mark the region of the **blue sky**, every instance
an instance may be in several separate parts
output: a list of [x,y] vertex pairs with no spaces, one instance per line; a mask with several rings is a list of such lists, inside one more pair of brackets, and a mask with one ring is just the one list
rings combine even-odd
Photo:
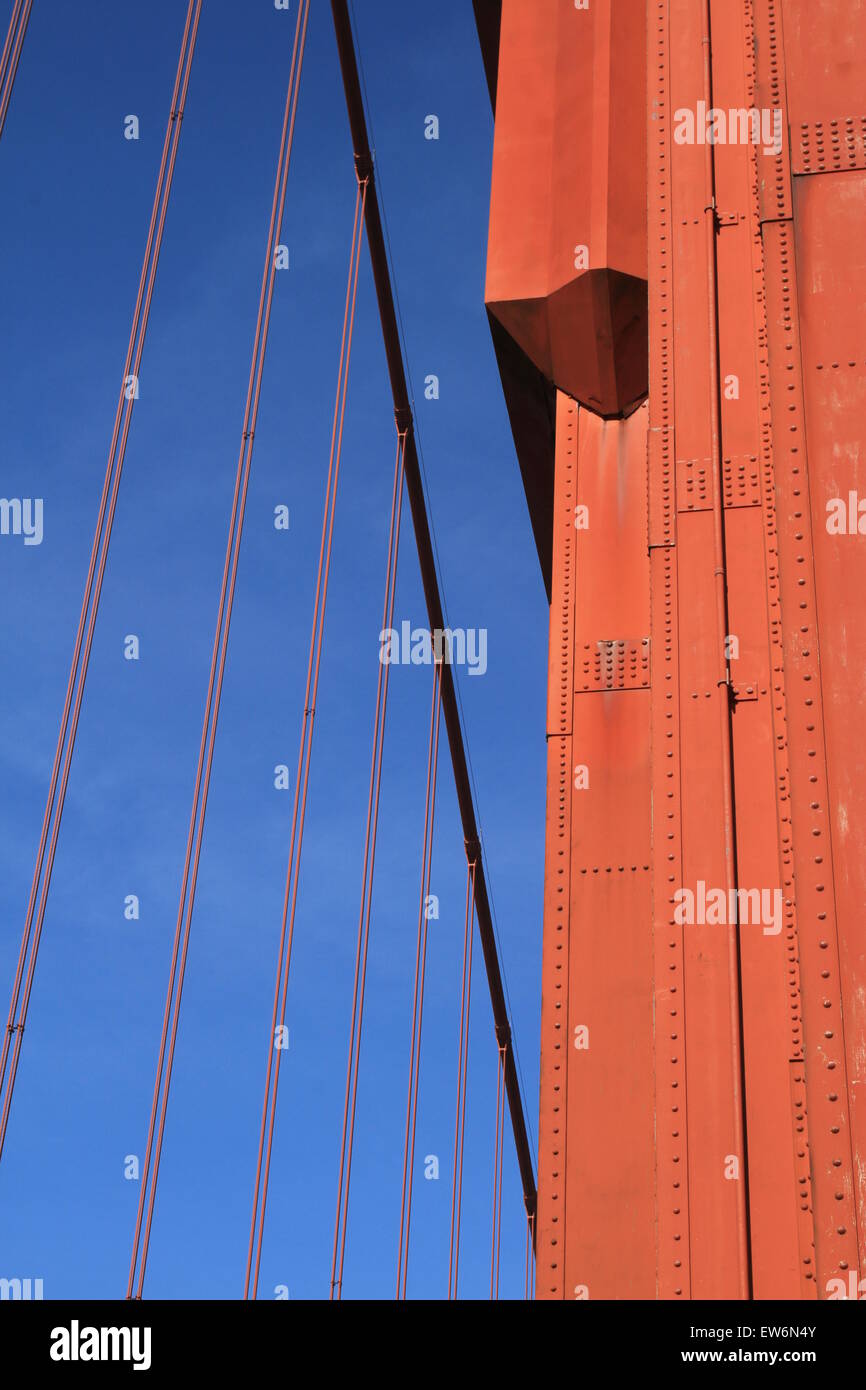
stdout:
[[[0,1185],[0,1276],[43,1278],[46,1297],[123,1297],[139,1186],[123,1179],[124,1157],[144,1150],[296,10],[277,12],[271,0],[206,0],[136,406]],[[278,278],[145,1296],[236,1299],[242,1291],[292,798],[272,786],[275,764],[295,770],[355,186],[330,5],[314,0],[283,238],[293,266]],[[6,1015],[78,616],[184,18],[184,0],[90,0],[86,7],[36,0],[0,153],[2,496],[44,499],[44,542],[25,548],[20,537],[0,536],[0,1006]],[[547,608],[483,306],[492,120],[469,0],[407,6],[402,0],[355,4],[417,417],[450,623],[488,631],[488,668],[483,678],[458,673],[487,858],[533,1134],[536,1130],[544,821]],[[294,1299],[327,1296],[395,437],[385,361],[365,247],[260,1297],[286,1283]],[[382,801],[363,1060],[344,1297],[394,1297],[431,674],[428,667],[394,668]],[[409,1297],[446,1294],[465,860],[449,762],[443,749],[432,885],[443,906],[431,927]],[[486,1297],[497,1057],[479,953],[472,1016],[461,1293]],[[504,1198],[502,1296],[523,1296],[524,1223],[509,1134]],[[400,564],[396,619],[425,622],[413,536],[407,524]],[[440,1182],[422,1179],[423,1156],[441,1158]],[[142,138],[123,139],[123,116],[138,114]],[[273,530],[273,507],[292,512],[289,533]],[[424,400],[423,378],[441,377],[441,399]],[[425,116],[440,117],[440,141],[424,139]],[[123,658],[124,637],[139,636],[139,662]],[[142,901],[139,922],[122,912],[127,894]]]

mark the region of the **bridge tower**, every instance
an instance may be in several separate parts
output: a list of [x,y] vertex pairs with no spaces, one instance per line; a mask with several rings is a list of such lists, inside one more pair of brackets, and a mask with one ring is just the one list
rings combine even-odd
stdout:
[[866,765],[859,721],[866,699],[866,332],[859,308],[866,300],[866,3],[820,0],[474,0],[495,123],[486,303],[550,610],[546,885],[544,902],[537,1293],[539,1298],[821,1298],[856,1295],[866,1264]]

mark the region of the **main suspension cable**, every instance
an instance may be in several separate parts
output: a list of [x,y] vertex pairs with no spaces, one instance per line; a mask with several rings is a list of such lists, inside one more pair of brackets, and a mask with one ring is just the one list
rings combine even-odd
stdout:
[[301,0],[296,26],[262,280],[239,455],[193,799],[166,1000],[126,1296],[142,1298],[154,1210],[200,859],[242,536],[276,276],[276,254],[285,207],[309,11],[309,0]]
[[434,662],[434,683],[430,722],[421,881],[415,966],[412,1028],[401,1200],[401,1217],[398,1254],[397,1299],[405,1300],[407,1287],[414,1171],[415,1142],[420,1080],[420,1064],[429,915],[428,908],[432,867],[441,708],[441,679],[442,659]]
[[257,1296],[282,1050],[277,1041],[284,1037],[288,991],[313,740],[338,487],[363,235],[367,180],[359,178],[356,195],[348,279],[318,569],[292,821],[268,1057],[244,1293],[244,1299]]
[[[342,1296],[351,1172],[352,1164],[372,902],[390,665],[380,659],[379,665],[366,825],[361,901],[355,963],[352,1010],[337,1195],[337,1203],[329,1298],[338,1301]],[[398,416],[398,442],[393,484],[382,631],[386,632],[393,627],[405,469],[406,433]]]
[[[366,210],[367,233],[396,417],[406,436],[405,461],[406,487],[419,559],[430,632],[446,629],[417,443],[389,263],[381,215],[348,0],[330,0],[356,161],[372,172]],[[446,728],[467,855],[476,859],[474,883],[478,929],[498,1042],[510,1040],[511,1029],[485,872],[473,792],[456,685],[450,667],[445,665],[442,682],[443,716]],[[535,1173],[514,1049],[508,1045],[505,1057],[505,1090],[510,1113],[526,1212],[537,1210]]]
[[41,937],[105,571],[140,370],[179,143],[203,0],[189,0],[134,313],[75,644],[11,999],[7,1025],[0,1050],[0,1153],[2,1157]]

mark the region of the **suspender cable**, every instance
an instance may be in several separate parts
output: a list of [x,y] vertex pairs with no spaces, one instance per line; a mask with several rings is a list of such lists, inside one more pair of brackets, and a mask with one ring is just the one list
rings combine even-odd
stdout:
[[420,1077],[420,1064],[428,930],[427,906],[431,881],[441,704],[441,680],[442,660],[434,662],[434,682],[429,737],[424,836],[414,984],[412,1029],[401,1201],[401,1217],[398,1258],[397,1299],[405,1300],[407,1287],[412,1201],[414,1182],[414,1159]]
[[22,48],[28,25],[32,6],[32,0],[16,0],[13,8],[0,62],[0,138],[2,138]]
[[533,1298],[534,1260],[534,1239],[533,1235],[534,1217],[527,1217],[526,1222],[525,1282],[525,1301]]
[[471,1006],[472,959],[474,935],[474,883],[475,863],[467,865],[467,882],[462,971],[460,1032],[458,1054],[458,1076],[451,1214],[448,1299],[457,1299],[458,1285],[465,1125],[470,1013]]
[[[380,661],[379,666],[366,826],[361,900],[354,975],[352,1014],[342,1130],[336,1213],[329,1296],[331,1300],[341,1300],[344,1266],[359,1072],[378,822],[390,665]],[[382,631],[393,627],[402,509],[406,438],[398,427],[398,443],[393,483]]]
[[311,759],[336,507],[360,265],[366,181],[359,181],[356,195],[350,259],[320,551],[293,812],[271,1030],[270,1036],[244,1296],[256,1297],[262,1249],[281,1057],[276,1041],[285,1028],[287,1000]]
[[503,1166],[503,1161],[505,1142],[505,1089],[504,1078],[505,1050],[501,1049],[500,1062],[503,1076],[502,1093],[502,1114],[499,1159],[497,1233],[496,1250],[496,1298],[499,1299],[500,1289],[500,1264],[502,1229]]
[[504,1144],[504,1107],[503,1102],[505,1049],[500,1046],[497,1063],[497,1099],[493,1194],[493,1207],[490,1296],[492,1301],[499,1298],[499,1273],[501,1233],[502,1179],[502,1164]]
[[0,91],[5,92],[7,84],[7,77],[9,70],[10,56],[15,40],[22,9],[22,0],[15,0],[0,60]]
[[[347,0],[331,0],[332,10],[357,168],[370,178],[365,215],[367,234],[398,428],[404,430],[406,482],[431,633],[446,628],[424,490],[381,217],[353,35]],[[511,1031],[481,850],[475,806],[455,684],[450,665],[445,665],[442,674],[442,706],[449,744],[468,862],[475,862],[474,888],[475,906],[498,1044],[510,1043]],[[505,1082],[526,1210],[529,1215],[536,1210],[537,1198],[533,1163],[513,1046],[505,1048]]]
[[75,644],[11,999],[7,1025],[0,1051],[0,1157],[3,1151],[43,925],[88,668],[136,393],[134,387],[139,375],[196,42],[202,0],[189,0],[188,8],[132,324]]
[[267,242],[232,509],[221,588],[217,620],[169,978],[126,1297],[142,1297],[159,1172],[200,858],[243,528],[276,275],[276,251],[284,214],[309,11],[309,0],[302,0],[298,13]]

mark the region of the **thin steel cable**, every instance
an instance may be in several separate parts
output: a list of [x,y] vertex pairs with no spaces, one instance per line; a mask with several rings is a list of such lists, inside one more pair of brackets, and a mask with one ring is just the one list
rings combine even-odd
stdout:
[[505,1048],[500,1050],[500,1065],[502,1073],[502,1112],[499,1154],[498,1189],[498,1203],[496,1229],[496,1273],[495,1296],[498,1301],[500,1292],[500,1267],[502,1224],[503,1166],[505,1139]]
[[467,864],[467,884],[461,989],[461,1012],[458,1057],[458,1074],[450,1236],[448,1298],[456,1300],[458,1291],[463,1169],[470,1014],[471,1007],[472,958],[474,934],[474,891],[475,861]]
[[5,93],[9,68],[10,55],[15,40],[22,7],[22,0],[15,0],[13,6],[2,53],[0,57],[0,93]]
[[535,1278],[538,1272],[538,1259],[535,1253],[535,1230],[538,1224],[538,1212],[532,1212],[530,1219],[530,1239],[531,1243],[530,1254],[530,1298],[535,1298]]
[[[135,307],[77,633],[13,988],[8,1020],[0,1054],[0,1094],[4,1094],[0,1124],[0,1157],[3,1151],[58,840],[110,541],[135,399],[130,380],[138,378],[155,283],[199,23],[202,0],[189,0],[188,8]],[[7,1079],[10,1043],[15,1040]],[[37,895],[40,900],[34,924]]]
[[497,1068],[497,1096],[493,1191],[490,1292],[491,1301],[498,1298],[498,1234],[501,1217],[501,1195],[502,1153],[504,1133],[504,1107],[503,1103],[504,1079],[504,1050],[501,1046],[498,1051]]
[[0,138],[2,138],[20,58],[32,8],[32,0],[16,0],[13,10],[0,64]]
[[410,1048],[409,1079],[406,1114],[402,1179],[397,1285],[396,1298],[401,1299],[403,1282],[403,1264],[406,1216],[407,1175],[411,1170],[409,1156],[413,1101],[415,1090],[415,1062],[418,1037],[418,1015],[419,981],[423,990],[422,958],[425,942],[425,902],[428,858],[430,845],[430,817],[431,787],[434,763],[434,737],[436,725],[439,667],[434,667],[434,689],[431,703],[426,782],[420,901],[417,929],[412,1011],[412,1027]]
[[525,1282],[525,1300],[532,1300],[534,1293],[535,1247],[535,1217],[534,1213],[526,1217],[526,1259]]
[[307,799],[330,567],[353,336],[368,180],[364,179],[357,187],[339,367],[308,666],[285,891],[268,1058],[244,1294],[248,1299],[252,1280],[252,1298],[257,1296],[274,1130],[281,1055],[275,1044],[278,1029],[284,1030]]
[[[365,839],[364,862],[353,990],[353,998],[337,1196],[337,1202],[329,1297],[331,1301],[341,1299],[348,1223],[348,1212],[358,1086],[374,876],[382,766],[389,685],[390,665],[380,660],[379,665]],[[388,631],[393,624],[401,527],[405,464],[406,433],[400,429],[394,471],[382,631]]]
[[413,1022],[410,1055],[410,1077],[407,1107],[401,1201],[401,1219],[398,1258],[397,1299],[405,1300],[407,1289],[412,1203],[414,1183],[414,1162],[420,1080],[420,1065],[428,933],[427,903],[429,898],[432,868],[441,712],[441,659],[434,662],[434,680],[428,753],[427,783],[425,802],[425,818],[413,1001]]
[[298,13],[267,242],[242,433],[203,726],[164,1016],[126,1297],[132,1298],[138,1270],[135,1298],[142,1298],[153,1218],[182,997],[212,768],[247,496],[273,300],[276,271],[275,255],[284,213],[309,13],[309,0],[302,0]]

